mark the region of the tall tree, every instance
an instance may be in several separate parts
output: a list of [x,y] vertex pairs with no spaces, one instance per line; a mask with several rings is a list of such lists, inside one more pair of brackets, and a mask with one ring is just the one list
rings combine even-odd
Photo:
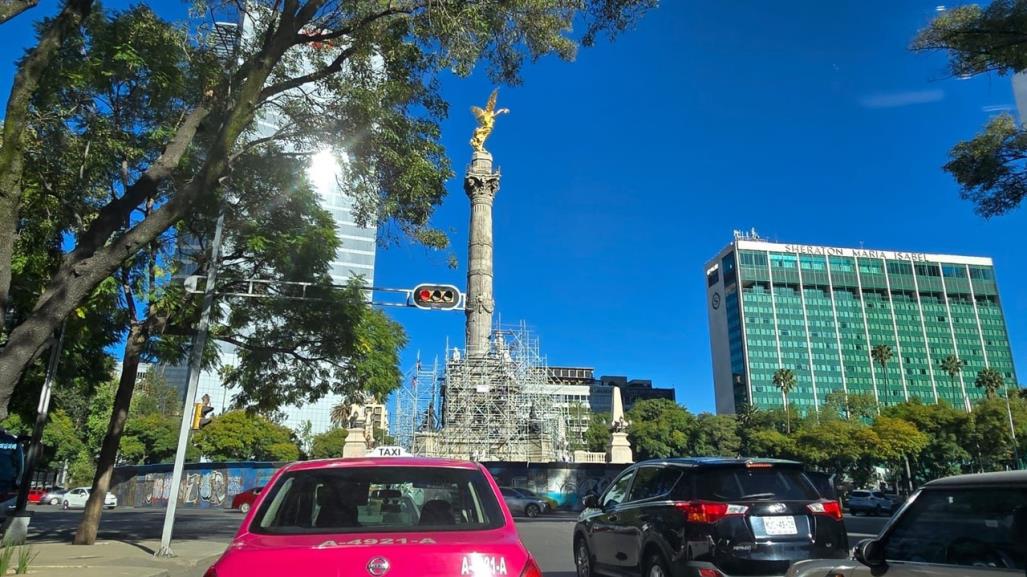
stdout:
[[604,452],[609,445],[612,435],[610,425],[611,415],[608,413],[595,413],[590,415],[588,425],[583,434],[583,449],[592,452]]
[[958,378],[962,370],[965,366],[965,362],[954,354],[950,354],[941,361],[941,368],[950,378],[954,390],[958,384]]
[[779,368],[773,375],[773,383],[781,392],[786,419],[786,433],[791,434],[791,422],[788,399],[788,396],[794,388],[796,384],[796,379],[794,373],[791,369]]
[[281,425],[272,422],[265,417],[239,410],[226,413],[215,417],[209,425],[203,428],[194,435],[193,443],[201,455],[212,460],[231,461],[257,460],[262,461],[293,461],[299,458],[300,449],[292,431]]
[[310,458],[315,459],[338,458],[343,456],[343,448],[348,433],[346,429],[341,427],[336,427],[313,436],[311,443]]
[[985,390],[986,398],[991,399],[996,397],[998,391],[1005,387],[1004,377],[999,371],[991,367],[987,367],[979,372],[975,380],[975,386],[979,389]]
[[701,413],[697,417],[689,454],[696,456],[738,456],[741,446],[741,441],[738,431],[739,424],[737,418],[732,415],[716,415],[708,413]]
[[[1027,17],[1027,3],[1023,0],[996,0],[984,8],[973,3],[940,12],[928,26],[919,32],[911,47],[919,51],[947,51],[949,59],[949,69],[953,75],[963,77],[992,72],[1002,75],[1013,74],[1027,69]],[[958,181],[962,198],[973,203],[978,214],[987,218],[1006,214],[1019,206],[1027,195],[1027,132],[1011,115],[1000,115],[991,119],[977,136],[954,146],[950,153],[950,161],[943,167]]]
[[[314,0],[248,2],[251,33],[229,66],[210,67],[218,61],[214,42],[195,43],[191,62],[205,62],[208,74],[195,74],[191,97],[177,101],[182,120],[170,130],[151,134],[155,142],[167,143],[156,153],[128,163],[126,184],[88,219],[30,314],[12,330],[6,347],[0,353],[0,417],[4,416],[16,382],[56,327],[98,284],[118,271],[122,264],[223,189],[231,179],[236,162],[254,149],[278,140],[304,151],[331,145],[347,152],[348,191],[358,198],[359,220],[399,229],[430,245],[440,245],[445,238],[426,223],[442,199],[450,169],[438,140],[438,123],[447,110],[437,91],[436,75],[449,70],[466,76],[483,60],[495,81],[516,83],[523,61],[553,54],[570,60],[578,43],[589,45],[604,33],[613,36],[630,26],[657,0],[586,0],[570,5],[558,0],[516,0],[508,2],[473,2],[466,0],[411,0],[398,3],[343,3]],[[273,135],[256,136],[254,120],[272,113],[286,121]],[[154,210],[141,218],[131,218],[136,210],[159,191],[166,196]],[[221,0],[206,3],[213,11],[237,9],[237,1]],[[11,240],[15,231],[0,229],[0,245]],[[111,166],[123,166],[122,158],[110,158]],[[303,87],[320,92],[315,99]]]
[[887,373],[887,365],[893,357],[893,352],[890,346],[886,344],[880,344],[872,346],[871,355],[872,360],[880,365],[882,371],[884,384],[885,401],[887,401],[889,396],[889,391]]
[[[19,207],[22,200],[22,182],[25,165],[24,145],[29,136],[30,103],[47,69],[66,40],[76,33],[82,21],[89,13],[93,4],[93,0],[66,0],[58,17],[43,24],[37,43],[19,63],[8,98],[0,139],[0,319],[4,318],[9,304],[9,293],[12,280],[12,262],[18,235]],[[9,0],[0,5],[0,23],[28,8],[29,2],[13,2]],[[44,345],[49,333],[40,336],[37,348]],[[83,299],[97,285],[99,281],[83,294]],[[1,410],[0,418],[6,416],[6,410]],[[60,317],[67,315],[71,308]],[[6,409],[6,401],[1,408]]]
[[688,455],[695,424],[695,417],[683,407],[672,401],[665,399],[648,399],[637,401],[625,415],[630,424],[628,428],[628,436],[637,460]]

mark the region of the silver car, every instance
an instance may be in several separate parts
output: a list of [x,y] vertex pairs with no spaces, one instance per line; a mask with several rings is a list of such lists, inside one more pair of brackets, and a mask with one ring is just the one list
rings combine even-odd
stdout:
[[58,505],[62,502],[64,496],[67,491],[64,487],[54,486],[47,489],[40,501],[41,504]]
[[894,501],[880,491],[860,490],[854,490],[848,496],[845,503],[847,509],[853,514],[861,513],[881,515],[886,514],[890,515],[895,507]]
[[522,515],[532,518],[536,517],[540,514],[546,512],[548,505],[545,501],[539,498],[525,493],[517,489],[511,488],[500,488],[502,495],[511,514],[516,515]]
[[910,498],[877,538],[861,541],[853,553],[854,561],[819,560],[797,562],[788,570],[789,577],[951,577],[996,577],[1000,575],[1024,575],[1027,564],[1027,470],[951,477],[930,482]]

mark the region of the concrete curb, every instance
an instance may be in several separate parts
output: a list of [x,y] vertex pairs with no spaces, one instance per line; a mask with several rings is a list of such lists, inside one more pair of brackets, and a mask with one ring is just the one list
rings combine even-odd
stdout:
[[155,559],[152,553],[160,543],[154,542],[134,542],[99,541],[93,546],[76,546],[65,543],[40,543],[32,544],[33,549],[39,554],[35,562],[31,564],[28,575],[38,577],[62,577],[73,574],[77,577],[169,577],[200,574],[220,557],[227,543],[203,541],[183,541],[173,544],[177,557],[166,559]]

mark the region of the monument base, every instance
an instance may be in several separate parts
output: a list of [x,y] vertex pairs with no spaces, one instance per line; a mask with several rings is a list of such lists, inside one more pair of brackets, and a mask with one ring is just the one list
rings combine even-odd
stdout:
[[343,458],[361,458],[367,456],[368,448],[366,441],[363,427],[348,428],[345,442],[343,448]]
[[438,453],[439,437],[438,433],[432,432],[419,432],[414,434],[412,453],[421,456],[433,456]]
[[607,462],[613,464],[628,464],[633,462],[633,453],[629,442],[627,438],[627,433],[621,432],[615,432],[611,434],[611,439],[607,449]]

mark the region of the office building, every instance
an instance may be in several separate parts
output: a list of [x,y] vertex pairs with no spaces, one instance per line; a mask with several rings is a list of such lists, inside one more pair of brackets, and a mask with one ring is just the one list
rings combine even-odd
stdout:
[[[717,413],[733,413],[742,402],[761,408],[780,408],[784,401],[773,381],[774,372],[783,367],[793,371],[797,382],[788,402],[803,413],[816,410],[831,392],[864,393],[887,405],[914,398],[928,402],[943,401],[967,409],[984,394],[974,386],[977,374],[986,367],[997,369],[1011,386],[1016,380],[1011,351],[991,258],[856,248],[843,248],[766,242],[754,234],[736,233],[734,240],[706,265],[707,298]],[[883,367],[872,360],[871,351],[875,345],[887,345],[894,355]],[[952,354],[966,364],[954,377],[943,371],[941,361]]]

